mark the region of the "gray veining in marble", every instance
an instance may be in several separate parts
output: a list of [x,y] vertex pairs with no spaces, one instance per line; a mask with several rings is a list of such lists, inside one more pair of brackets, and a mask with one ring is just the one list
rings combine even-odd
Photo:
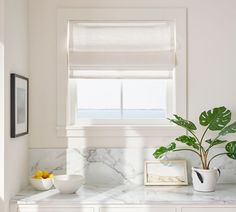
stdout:
[[[86,178],[86,183],[90,185],[104,184],[113,185],[128,184],[132,183],[139,184],[143,184],[143,180],[144,160],[154,160],[152,154],[155,149],[148,148],[144,149],[126,148],[108,148],[86,149],[70,149],[32,149],[29,151],[30,157],[30,162],[29,171],[31,175],[36,169],[45,169],[52,171],[56,174],[68,173],[69,174],[83,174]],[[218,183],[236,183],[236,161],[230,159],[225,156],[223,156],[216,159],[212,165],[221,169],[222,175]],[[186,159],[188,162],[188,170],[189,180],[191,183],[191,166],[199,166],[200,163],[198,158],[190,152],[178,152],[174,153],[170,153],[165,157],[168,159]],[[223,148],[216,148],[213,153],[223,151]]]

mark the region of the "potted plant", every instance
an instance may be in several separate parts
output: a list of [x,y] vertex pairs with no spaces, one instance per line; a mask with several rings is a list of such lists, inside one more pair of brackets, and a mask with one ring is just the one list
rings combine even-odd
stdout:
[[[182,135],[174,139],[179,142],[183,143],[189,147],[187,148],[177,148],[175,142],[173,142],[166,147],[162,146],[156,149],[153,155],[156,159],[160,159],[162,157],[168,152],[186,151],[190,151],[197,155],[201,162],[201,167],[195,168],[193,166],[192,171],[193,186],[195,190],[207,192],[215,190],[216,183],[220,174],[220,170],[216,168],[211,166],[212,161],[217,157],[224,155],[226,155],[230,158],[236,160],[236,141],[229,141],[223,138],[226,135],[232,133],[236,133],[236,122],[229,124],[231,120],[231,111],[226,108],[227,107],[222,106],[206,111],[202,112],[199,117],[199,124],[206,128],[200,137],[196,135],[197,126],[193,122],[184,119],[178,115],[174,115],[174,118],[169,120],[179,126],[186,129],[188,133],[187,135]],[[209,154],[212,148],[221,144],[225,144],[225,151],[210,157],[209,158]],[[215,137],[210,139],[206,139],[206,134],[209,130],[217,133]]]

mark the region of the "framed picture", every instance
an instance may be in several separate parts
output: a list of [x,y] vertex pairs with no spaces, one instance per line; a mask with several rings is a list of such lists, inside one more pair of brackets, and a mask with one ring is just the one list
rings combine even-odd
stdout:
[[11,137],[13,138],[27,134],[28,134],[28,122],[29,116],[28,118],[29,112],[28,114],[29,108],[29,82],[28,78],[15,74],[11,74]]
[[188,184],[187,171],[187,164],[185,160],[159,160],[155,161],[145,161],[144,176],[144,184],[147,185],[186,185]]

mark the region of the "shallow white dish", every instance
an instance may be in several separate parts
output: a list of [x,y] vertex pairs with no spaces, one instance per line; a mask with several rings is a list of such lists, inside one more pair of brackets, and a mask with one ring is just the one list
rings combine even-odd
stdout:
[[54,176],[53,181],[54,186],[62,193],[69,194],[74,193],[84,184],[85,180],[83,176],[79,175],[56,175],[58,176]]
[[37,190],[39,190],[43,191],[48,190],[53,186],[53,182],[51,178],[43,179],[35,179],[31,177],[30,178],[30,182],[33,187]]

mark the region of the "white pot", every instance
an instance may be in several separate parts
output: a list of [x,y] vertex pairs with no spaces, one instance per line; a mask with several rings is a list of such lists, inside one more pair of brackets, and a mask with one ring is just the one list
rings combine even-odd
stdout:
[[210,169],[209,170],[201,169],[193,167],[192,170],[192,177],[194,190],[204,192],[210,192],[215,191],[215,188],[218,180],[220,176],[220,170],[216,168]]

